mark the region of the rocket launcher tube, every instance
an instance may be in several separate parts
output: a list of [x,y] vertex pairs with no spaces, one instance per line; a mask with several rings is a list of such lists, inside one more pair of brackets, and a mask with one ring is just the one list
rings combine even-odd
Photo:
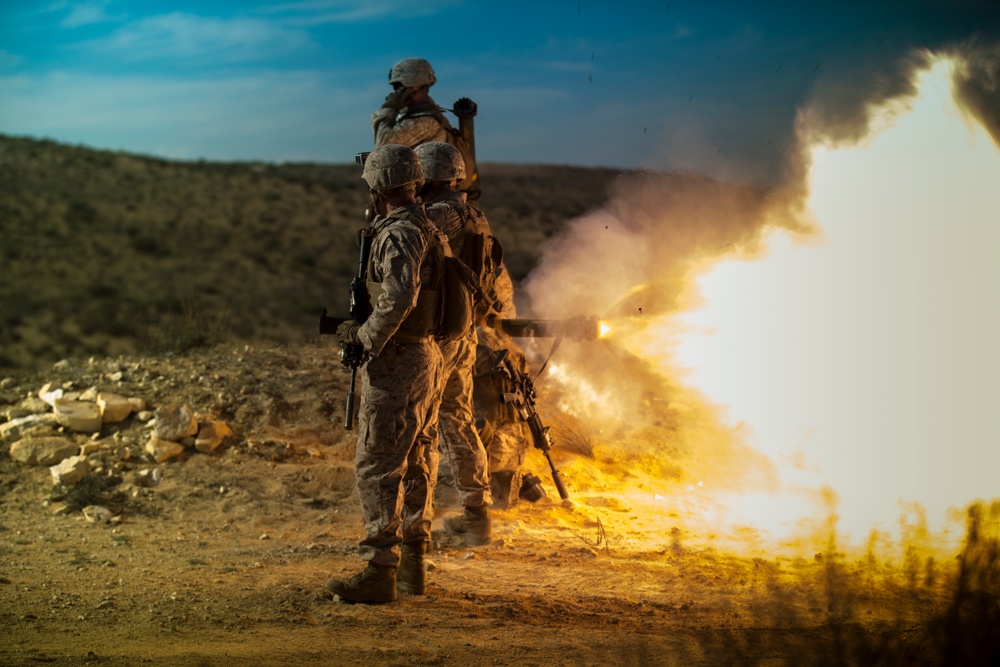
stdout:
[[601,338],[601,329],[600,322],[596,316],[589,317],[581,315],[559,320],[521,319],[505,319],[496,317],[488,318],[486,324],[490,327],[511,337],[538,338],[552,338],[565,337],[577,342],[595,340]]

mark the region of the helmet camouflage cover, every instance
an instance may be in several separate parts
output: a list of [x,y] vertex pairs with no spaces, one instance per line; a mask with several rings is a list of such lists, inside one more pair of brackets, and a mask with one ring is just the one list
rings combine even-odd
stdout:
[[372,190],[387,190],[413,183],[419,184],[423,179],[422,169],[420,161],[413,149],[403,145],[395,144],[388,144],[379,147],[372,151],[365,161],[362,176]]
[[429,62],[421,58],[407,58],[395,63],[389,74],[389,84],[399,83],[406,87],[432,86],[436,81],[436,76]]
[[460,151],[454,146],[445,142],[427,142],[416,146],[415,151],[420,161],[423,171],[423,177],[425,181],[461,181],[465,179],[466,173],[464,161]]

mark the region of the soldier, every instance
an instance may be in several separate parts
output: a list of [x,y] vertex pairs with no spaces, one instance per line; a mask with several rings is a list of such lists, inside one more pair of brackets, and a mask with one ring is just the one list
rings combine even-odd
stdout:
[[348,602],[379,603],[397,599],[397,590],[423,595],[425,579],[423,556],[430,539],[433,497],[427,454],[418,444],[417,436],[437,419],[433,388],[440,384],[441,354],[431,335],[436,323],[436,301],[424,297],[434,293],[425,287],[438,284],[434,264],[427,252],[436,231],[414,198],[422,179],[420,162],[411,148],[391,144],[374,150],[365,163],[363,177],[369,186],[372,205],[377,214],[369,229],[373,235],[366,279],[373,312],[362,325],[353,320],[343,323],[336,331],[343,345],[362,345],[368,356],[362,367],[363,378],[356,457],[356,475],[367,536],[360,542],[360,557],[368,563],[364,570],[348,580],[330,579],[325,587]]
[[429,89],[436,81],[436,76],[429,62],[419,58],[407,58],[396,63],[389,75],[389,82],[394,91],[387,96],[381,108],[372,114],[372,124],[376,147],[388,144],[401,144],[414,148],[423,143],[431,141],[447,141],[447,121],[434,101],[429,95]]
[[541,491],[537,477],[524,475],[523,468],[531,441],[531,433],[514,408],[502,399],[503,394],[517,390],[506,375],[493,367],[498,353],[505,350],[517,371],[523,374],[528,373],[527,359],[511,338],[489,327],[477,327],[477,340],[474,373],[474,406],[478,434],[487,452],[490,487],[494,507],[505,509],[515,506],[522,496],[534,502]]
[[462,122],[468,122],[468,134],[454,129],[441,109],[429,95],[429,89],[436,81],[436,76],[429,62],[420,58],[406,58],[395,64],[389,74],[389,82],[394,91],[387,96],[381,108],[372,114],[372,125],[376,147],[388,144],[400,144],[415,148],[423,143],[435,141],[445,142],[457,146],[462,153],[465,164],[466,175],[457,189],[467,193],[470,202],[477,202],[481,195],[472,138],[471,119],[476,113],[476,105],[470,100],[463,98],[455,102],[453,113],[460,117],[460,128]]
[[[492,503],[487,454],[476,430],[473,408],[473,371],[476,359],[476,334],[474,326],[460,339],[441,343],[444,365],[439,424],[440,441],[451,467],[464,511],[462,516],[445,519],[444,526],[449,533],[461,536],[470,545],[482,545],[490,541],[492,534],[488,507]],[[470,268],[480,274],[480,287],[476,302],[476,321],[481,322],[492,312],[513,308],[511,281],[503,266],[498,244],[492,236],[488,221],[481,211],[467,203],[466,194],[455,189],[466,175],[461,153],[453,146],[444,142],[427,142],[415,149],[423,167],[425,182],[420,194],[429,218],[447,236],[454,256],[469,260]],[[496,282],[507,303],[506,307],[496,292]]]

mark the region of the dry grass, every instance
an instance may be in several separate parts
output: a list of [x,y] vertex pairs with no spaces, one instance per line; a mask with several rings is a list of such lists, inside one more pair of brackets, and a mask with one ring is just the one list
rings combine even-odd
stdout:
[[[362,226],[368,195],[355,165],[180,162],[66,145],[48,141],[0,136],[0,267],[0,368],[41,368],[62,358],[179,351],[224,340],[302,342],[317,335],[317,318],[322,307],[346,309],[346,291],[357,261],[354,231]],[[481,170],[486,191],[482,204],[506,250],[510,270],[515,279],[523,279],[538,258],[541,243],[569,219],[600,205],[617,171],[553,166],[484,165]]]

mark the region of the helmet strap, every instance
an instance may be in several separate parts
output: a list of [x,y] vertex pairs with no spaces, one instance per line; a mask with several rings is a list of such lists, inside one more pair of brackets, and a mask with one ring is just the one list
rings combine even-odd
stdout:
[[380,191],[373,189],[369,189],[369,194],[372,211],[377,215],[384,215],[387,213],[386,202],[387,200],[384,194]]

